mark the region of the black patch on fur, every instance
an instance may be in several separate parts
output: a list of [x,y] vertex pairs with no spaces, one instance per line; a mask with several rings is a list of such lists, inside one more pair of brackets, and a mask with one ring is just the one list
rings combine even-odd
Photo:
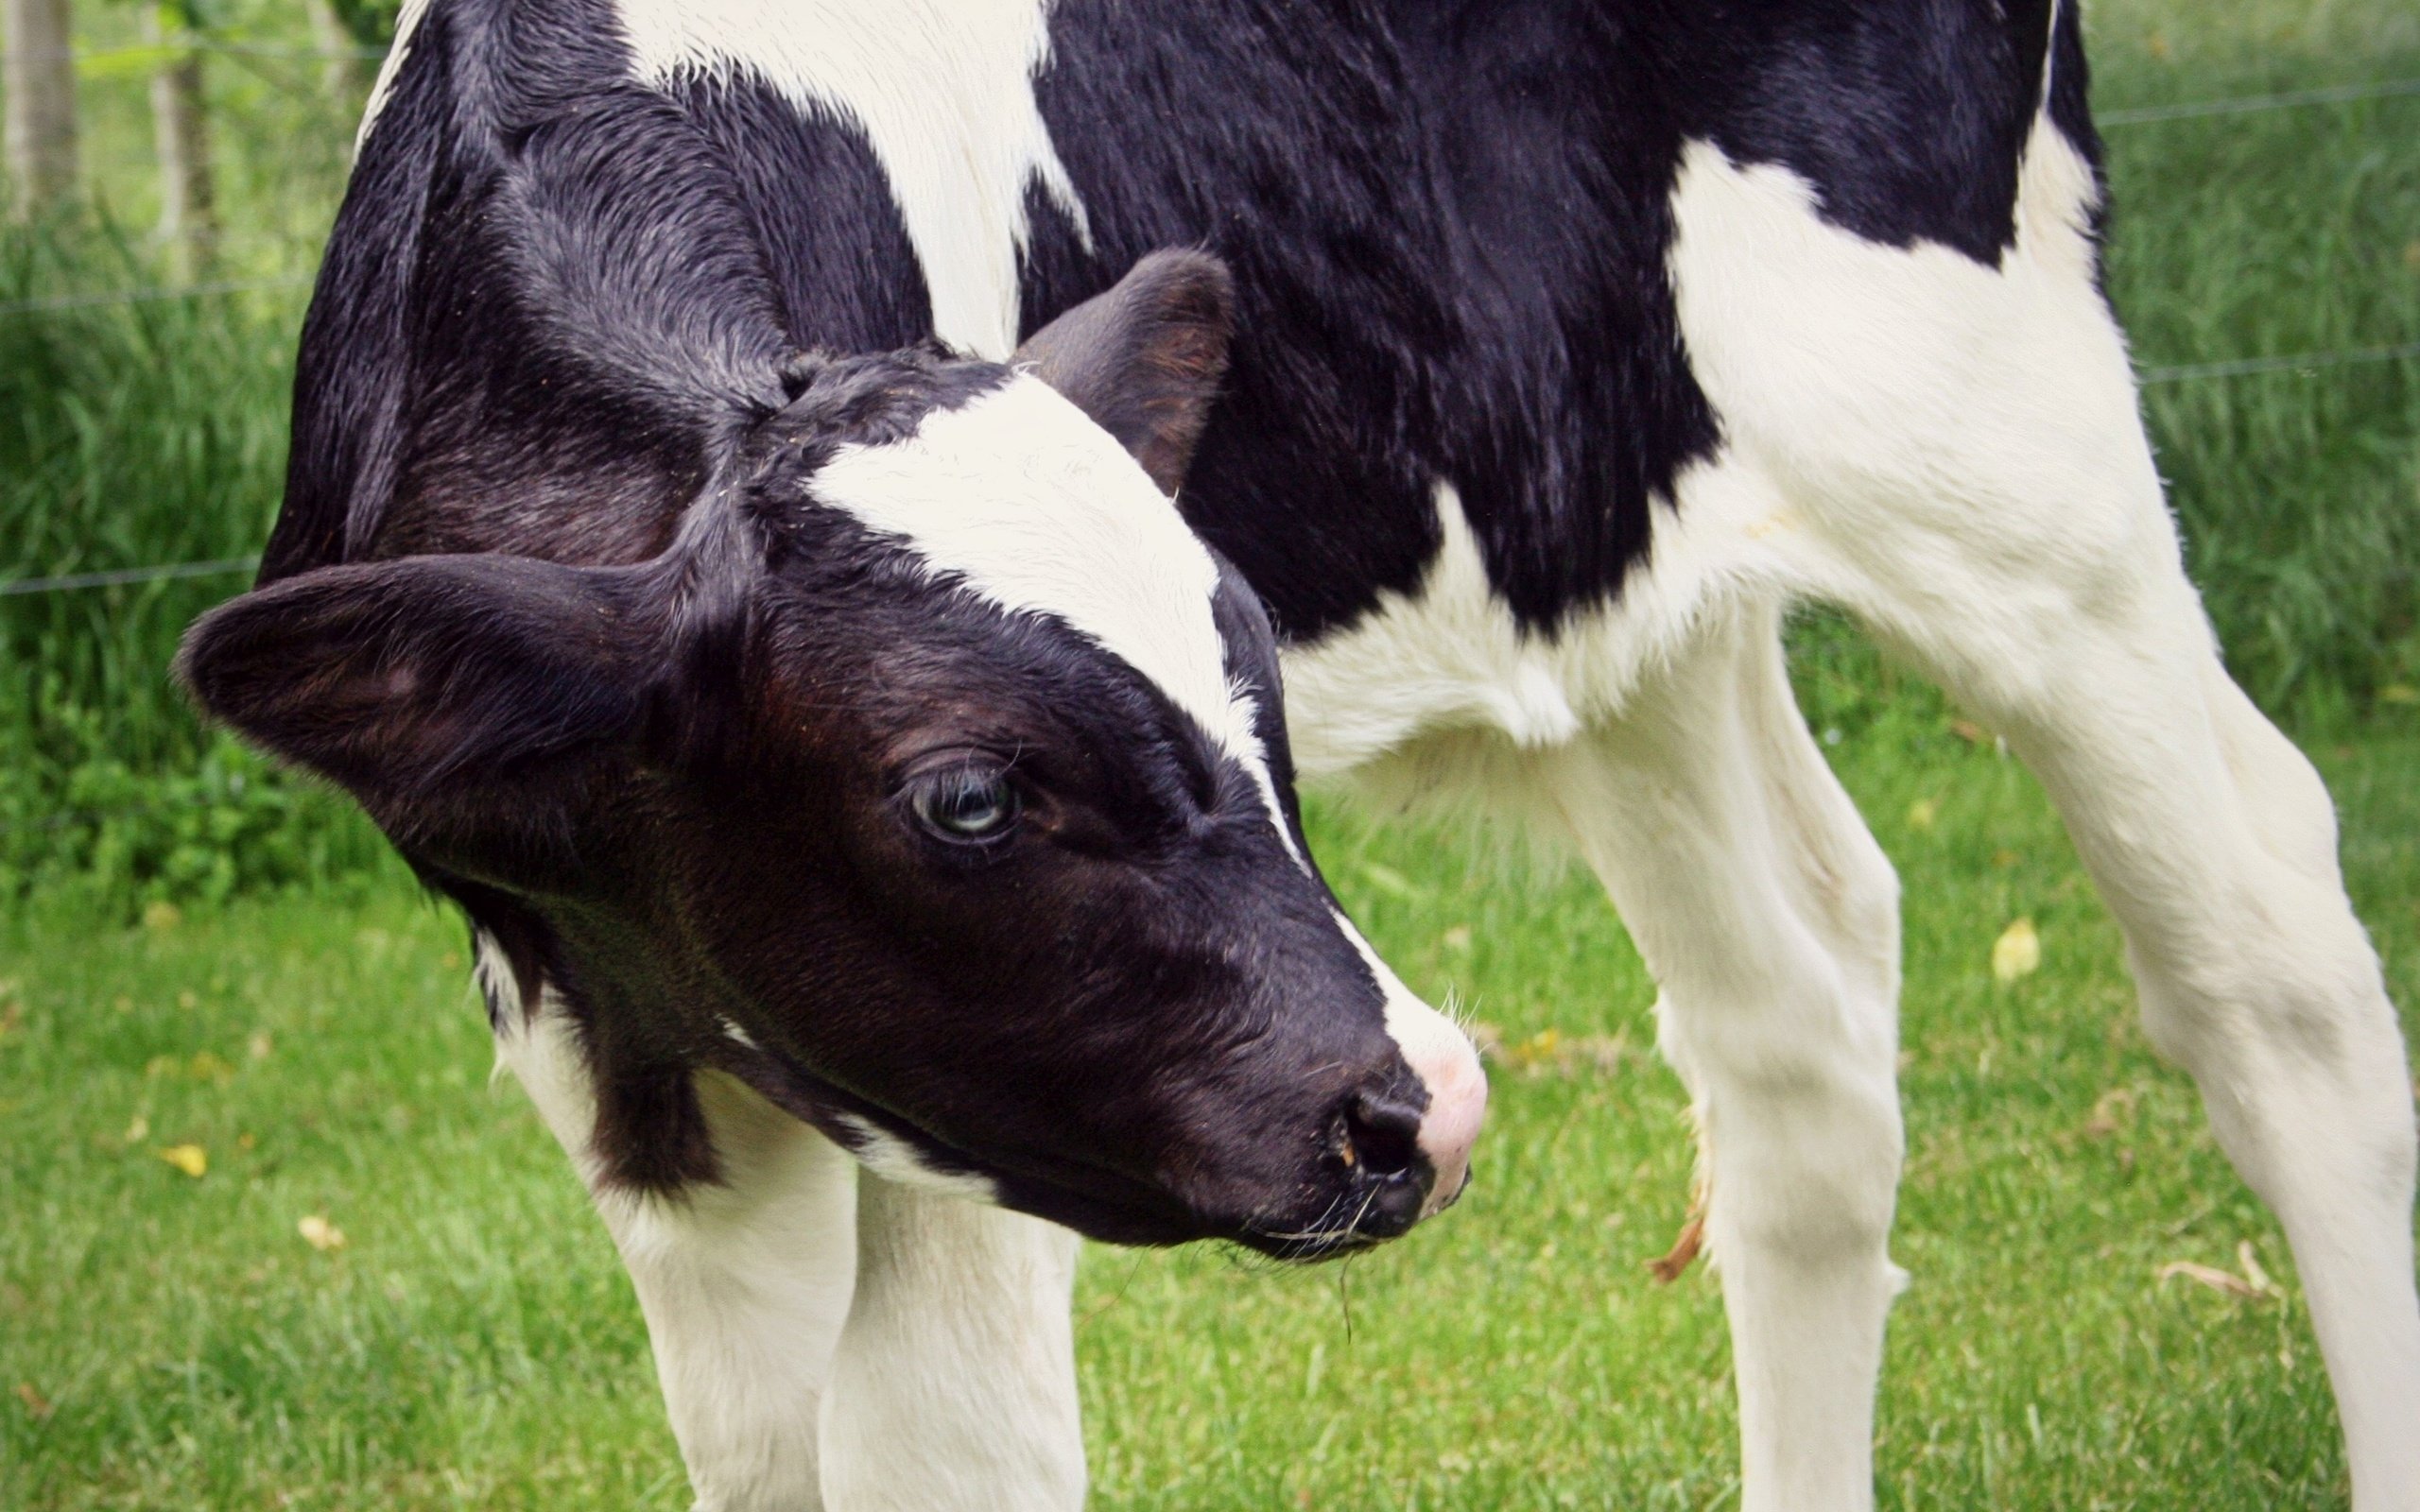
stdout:
[[[1828,219],[1893,247],[1931,240],[1993,265],[2011,241],[2018,160],[2040,95],[2050,0],[1772,0],[1739,6],[1673,7],[1611,0],[1410,4],[1307,12],[1236,0],[1069,0],[1052,9],[1050,64],[1037,84],[1044,115],[1087,215],[1092,252],[1046,196],[1033,192],[1025,319],[1030,328],[1098,290],[1153,247],[1199,245],[1225,258],[1237,278],[1238,331],[1227,388],[1182,498],[1188,519],[1251,579],[1290,640],[1310,640],[1371,609],[1381,591],[1412,591],[1438,545],[1430,486],[1456,486],[1494,585],[1523,626],[1543,630],[1618,592],[1680,471],[1719,445],[1719,424],[1689,369],[1668,285],[1669,197],[1684,142],[1709,138],[1737,161],[1784,163],[1813,182]],[[2083,131],[2081,54],[2066,26],[2051,109],[2072,137]]]

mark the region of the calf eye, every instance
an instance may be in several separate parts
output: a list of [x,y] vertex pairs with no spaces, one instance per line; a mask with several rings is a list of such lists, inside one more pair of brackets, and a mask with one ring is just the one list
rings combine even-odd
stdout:
[[979,766],[957,766],[916,778],[908,794],[909,808],[922,827],[941,840],[958,844],[989,842],[1000,838],[1013,827],[1021,808],[1016,789],[998,769]]

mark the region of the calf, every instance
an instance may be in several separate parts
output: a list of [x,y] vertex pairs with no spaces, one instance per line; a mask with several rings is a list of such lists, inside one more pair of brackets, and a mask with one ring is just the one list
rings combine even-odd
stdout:
[[2124,930],[2152,1038],[2198,1078],[2227,1153],[2285,1220],[2336,1388],[2362,1512],[2420,1504],[2420,1321],[2411,1273],[2412,1105],[2397,1023],[2337,874],[2329,804],[2309,766],[2227,679],[2181,563],[2097,266],[2101,191],[2076,14],[2067,0],[1779,0],[1737,6],[1069,0],[432,0],[407,8],[305,332],[290,491],[256,593],[197,631],[188,676],[215,712],[352,787],[477,926],[502,1048],[587,1175],[633,1273],[701,1505],[1068,1506],[1083,1484],[1067,1370],[1065,1246],[1024,1221],[919,1194],[936,1185],[1126,1240],[1218,1233],[1314,1253],[1398,1229],[1457,1186],[1479,1098],[1464,1047],[1370,959],[1301,856],[1263,605],[1276,624],[1293,763],[1393,799],[1482,802],[1570,843],[1605,882],[1660,981],[1663,1044],[1697,1101],[1738,1383],[1747,1509],[1864,1507],[1897,1167],[1895,880],[1792,707],[1777,631],[1792,601],[1836,601],[2002,730],[2049,787]]

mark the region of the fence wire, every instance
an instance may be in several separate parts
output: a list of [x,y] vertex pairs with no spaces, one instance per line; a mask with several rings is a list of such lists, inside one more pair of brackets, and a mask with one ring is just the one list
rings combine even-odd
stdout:
[[0,318],[87,308],[207,298],[296,287],[312,284],[314,275],[296,274],[273,278],[205,282],[183,285],[165,285],[110,291],[94,291],[0,302]]
[[259,558],[253,556],[211,560],[159,564],[63,575],[0,580],[0,597],[60,593],[97,588],[231,575],[251,571],[258,567]]
[[2420,78],[2401,78],[2325,87],[2264,94],[2159,106],[2129,108],[2095,112],[2096,123],[2102,127],[2119,127],[2331,104],[2338,104],[2420,94]]
[[2239,377],[2277,371],[2303,371],[2347,365],[2420,359],[2420,341],[2394,345],[2327,351],[2292,355],[2265,356],[2147,368],[2138,374],[2138,383],[2144,387],[2191,381]]

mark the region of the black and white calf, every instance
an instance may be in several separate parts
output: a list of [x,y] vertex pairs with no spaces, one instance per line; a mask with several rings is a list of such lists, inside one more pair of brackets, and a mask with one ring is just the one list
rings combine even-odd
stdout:
[[2049,786],[2126,933],[2151,1033],[2200,1082],[2223,1145],[2289,1229],[2339,1400],[2362,1512],[2420,1507],[2420,1317],[2412,1289],[2413,1108],[2396,1021],[2337,874],[2330,803],[2308,765],[2227,679],[2180,560],[2096,263],[2101,188],[2070,0],[1495,1],[432,0],[407,5],[305,335],[290,490],[259,590],[196,631],[187,671],[214,712],[352,787],[476,925],[502,1049],[594,1187],[636,1282],[700,1503],[716,1507],[1067,1507],[1084,1484],[1068,1367],[1066,1242],[973,1195],[1119,1239],[1226,1234],[1319,1251],[1397,1231],[1458,1187],[1482,1095],[1465,1044],[1370,957],[1302,857],[1273,662],[1281,645],[1292,765],[1402,799],[1484,802],[1568,840],[1604,880],[1661,981],[1664,1045],[1698,1101],[1736,1357],[1750,1510],[1864,1506],[1897,1167],[1895,881],[1791,706],[1776,630],[1794,599],[1840,602],[2002,730]]

